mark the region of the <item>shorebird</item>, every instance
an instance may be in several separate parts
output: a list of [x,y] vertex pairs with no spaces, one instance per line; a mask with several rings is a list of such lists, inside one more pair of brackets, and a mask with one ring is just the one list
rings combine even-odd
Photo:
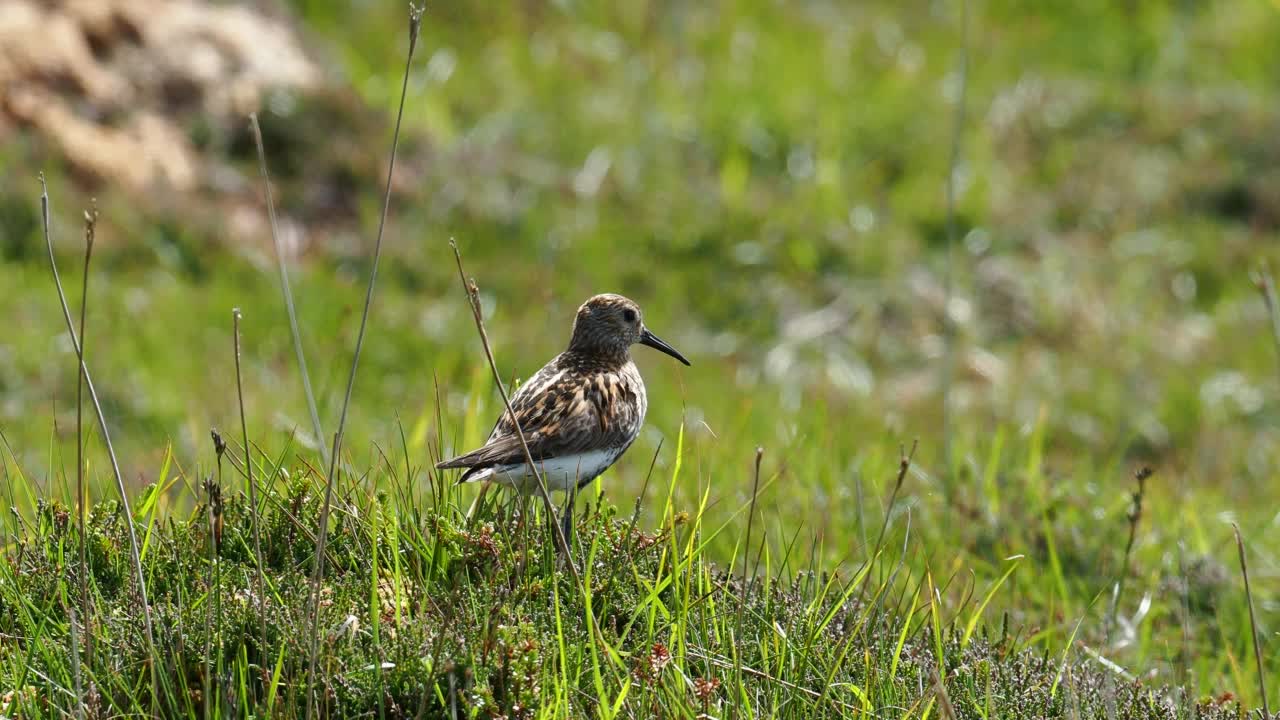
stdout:
[[[617,294],[601,294],[588,299],[577,311],[568,348],[544,366],[511,397],[511,409],[548,491],[567,491],[571,503],[574,492],[599,476],[629,448],[639,433],[648,407],[644,383],[631,357],[630,347],[637,343],[657,349],[690,366],[688,359],[646,328],[638,304]],[[483,447],[437,464],[438,469],[467,468],[458,482],[490,481],[512,487],[524,495],[540,492],[537,478],[532,474],[510,412],[503,412]]]

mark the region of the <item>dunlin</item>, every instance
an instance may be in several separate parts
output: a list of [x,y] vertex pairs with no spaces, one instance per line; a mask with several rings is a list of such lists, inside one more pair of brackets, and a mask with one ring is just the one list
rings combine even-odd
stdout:
[[[631,357],[630,347],[637,343],[657,349],[688,365],[688,360],[646,328],[638,304],[617,294],[601,294],[588,299],[577,311],[568,348],[544,366],[511,397],[511,407],[532,457],[549,490],[575,491],[600,475],[628,449],[639,433],[648,407],[644,383]],[[538,481],[531,473],[510,413],[504,412],[483,447],[438,464],[437,469],[467,468],[458,482],[490,481],[508,485],[527,495],[538,491]]]

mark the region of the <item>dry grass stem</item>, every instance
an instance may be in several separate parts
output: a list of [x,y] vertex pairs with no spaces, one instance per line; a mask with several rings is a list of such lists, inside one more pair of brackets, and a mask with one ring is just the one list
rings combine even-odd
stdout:
[[1261,641],[1256,618],[1251,590],[1245,549],[1239,527],[1233,523],[1233,527],[1238,551],[1249,615],[1251,637],[1257,670],[1263,717],[1271,718],[1271,713],[1267,696],[1266,681],[1261,645]]
[[[76,489],[77,521],[79,536],[79,565],[81,604],[81,616],[86,624],[92,621],[91,607],[92,599],[89,593],[88,578],[86,522],[88,511],[88,498],[84,482],[83,386],[83,375],[77,372],[76,405]],[[95,202],[85,214],[84,236],[85,240],[85,250],[82,279],[82,288],[79,317],[80,341],[78,352],[78,363],[84,365],[85,330],[87,313],[89,273],[95,237],[98,213]],[[85,657],[88,663],[92,666],[92,633],[86,633]]]
[[310,644],[308,668],[308,697],[306,717],[311,718],[316,705],[316,666],[319,647],[319,607],[321,583],[323,579],[329,517],[331,511],[336,470],[341,451],[344,430],[375,287],[383,237],[391,199],[392,183],[408,86],[409,72],[417,45],[423,12],[411,4],[409,14],[409,43],[402,80],[402,87],[390,152],[383,203],[371,261],[370,273],[352,361],[326,476],[324,498],[321,510],[312,581]]
[[291,334],[312,426],[316,446],[320,453],[322,462],[328,463],[328,453],[306,362],[292,293],[289,281],[286,261],[278,225],[260,125],[256,112],[250,115],[250,125],[257,151],[260,173],[262,177],[264,198],[267,206],[269,222],[283,297],[290,325]]
[[265,585],[264,566],[261,538],[260,510],[256,485],[254,479],[250,445],[244,404],[241,362],[240,330],[241,312],[238,307],[232,310],[237,397],[244,449],[244,462],[253,529],[252,527],[257,574],[260,635],[259,652],[263,657],[267,657],[267,599]]
[[[107,451],[127,525],[133,569],[143,616],[145,637],[149,653],[154,659],[156,648],[150,604],[147,594],[145,573],[142,566],[140,549],[127,491],[96,390],[83,356],[83,350],[76,331],[57,268],[51,235],[50,204],[45,179],[42,173],[39,179],[43,190],[40,197],[42,227],[52,274],[69,336],[79,364],[79,372],[88,390]],[[150,666],[152,684],[151,688],[153,705],[158,686],[159,674],[154,661]]]
[[[960,53],[959,88],[956,103],[946,183],[946,225],[947,239],[943,317],[943,327],[946,344],[942,382],[943,418],[943,460],[946,476],[949,480],[952,467],[952,440],[953,428],[952,387],[954,383],[956,347],[956,324],[952,316],[951,302],[954,295],[956,255],[955,250],[957,229],[956,214],[956,179],[959,169],[965,123],[968,84],[969,51],[968,0],[960,0]],[[947,486],[948,493],[954,489],[949,481]]]
[[[549,518],[555,519],[555,509],[545,482],[530,451],[516,415],[512,408],[509,396],[497,367],[483,321],[478,288],[474,280],[468,278],[463,267],[460,251],[455,241],[450,239],[450,245],[455,255],[460,280],[467,295],[469,305],[480,337],[487,361],[504,403],[505,411],[512,420],[530,472],[536,479],[539,493]],[[572,557],[571,551],[563,530],[559,523],[552,521],[553,533],[558,547],[564,556],[574,577],[581,583],[581,579]]]

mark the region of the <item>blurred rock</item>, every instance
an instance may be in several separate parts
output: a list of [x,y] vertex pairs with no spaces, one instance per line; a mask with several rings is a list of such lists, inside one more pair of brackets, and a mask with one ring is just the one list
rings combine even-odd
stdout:
[[203,162],[184,120],[197,112],[205,124],[243,123],[246,115],[257,109],[267,89],[315,90],[322,82],[321,68],[306,55],[292,26],[244,6],[215,4],[196,0],[6,0],[0,4],[0,140],[19,129],[30,129],[58,148],[71,167],[95,179],[136,192],[158,188],[187,193],[200,186]]
[[[254,142],[247,115],[258,111],[286,255],[293,258],[327,243],[344,243],[357,219],[362,190],[383,186],[386,114],[372,110],[321,54],[311,52],[303,40],[303,26],[285,15],[263,11],[276,5],[193,0],[0,0],[0,147],[13,152],[2,156],[11,174],[33,180],[38,171],[50,172],[55,188],[64,178],[78,186],[77,191],[134,214],[108,213],[102,235],[108,244],[140,242],[135,220],[146,217],[151,228],[167,222],[194,244],[221,243],[255,262],[268,262],[273,253]],[[398,166],[391,185],[396,192],[414,184]],[[406,154],[415,146],[406,138]]]
[[56,95],[36,89],[23,88],[7,93],[8,109],[12,116],[57,143],[65,157],[79,170],[108,181],[121,183],[131,189],[141,191],[158,184],[184,193],[195,188],[197,176],[195,152],[181,130],[161,116],[145,112],[136,113],[124,127],[110,127],[84,120]]

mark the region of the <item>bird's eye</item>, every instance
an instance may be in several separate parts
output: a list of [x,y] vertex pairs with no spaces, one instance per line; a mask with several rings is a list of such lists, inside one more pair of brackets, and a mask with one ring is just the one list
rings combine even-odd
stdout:
[[636,312],[632,309],[625,309],[623,312],[623,316],[624,320],[628,323],[634,323],[637,318]]

